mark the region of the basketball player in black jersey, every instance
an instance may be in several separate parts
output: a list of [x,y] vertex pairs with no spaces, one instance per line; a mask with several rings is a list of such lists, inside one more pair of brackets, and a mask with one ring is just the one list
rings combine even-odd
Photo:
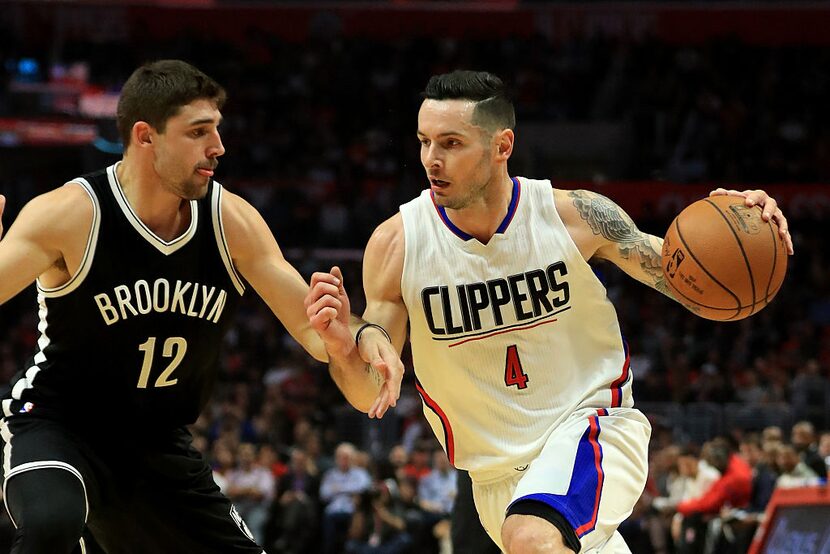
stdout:
[[[193,446],[185,426],[195,420],[207,401],[216,376],[219,346],[247,285],[261,296],[295,339],[319,361],[329,359],[323,344],[307,320],[303,302],[309,286],[285,259],[261,215],[240,197],[226,191],[212,178],[224,148],[218,131],[225,92],[215,81],[183,61],[167,60],[145,65],[134,72],[123,88],[116,115],[125,150],[123,161],[31,200],[0,243],[0,303],[5,302],[37,279],[40,335],[37,352],[12,382],[10,392],[2,401],[3,469],[7,507],[17,530],[12,551],[17,554],[87,552],[82,536],[87,528],[108,554],[261,553],[239,516],[214,483],[209,466]],[[381,416],[397,399],[403,366],[385,335],[369,326],[348,355],[365,358],[386,383],[369,416]]]

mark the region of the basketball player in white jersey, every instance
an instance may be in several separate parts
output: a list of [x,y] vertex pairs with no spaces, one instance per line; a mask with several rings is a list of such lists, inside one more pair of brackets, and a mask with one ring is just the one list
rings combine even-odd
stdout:
[[[633,405],[628,352],[612,304],[587,261],[607,259],[638,280],[670,296],[661,271],[661,239],[639,231],[631,219],[612,201],[593,192],[551,189],[551,182],[510,176],[506,165],[514,146],[514,112],[501,81],[492,74],[458,71],[430,79],[419,114],[417,134],[430,187],[375,230],[364,257],[365,319],[384,325],[397,349],[403,348],[408,326],[418,387],[427,419],[454,465],[470,471],[477,511],[490,537],[509,554],[552,552],[630,552],[615,529],[630,514],[643,489],[647,470],[648,421]],[[374,369],[352,366],[343,356],[356,346],[344,325],[330,322],[348,304],[337,267],[331,273],[313,275],[307,313],[329,348],[332,375],[354,407],[371,413],[390,399],[377,399],[380,377]],[[745,202],[763,205],[764,219],[774,218],[792,251],[786,220],[774,201],[761,191],[718,191],[747,197]]]

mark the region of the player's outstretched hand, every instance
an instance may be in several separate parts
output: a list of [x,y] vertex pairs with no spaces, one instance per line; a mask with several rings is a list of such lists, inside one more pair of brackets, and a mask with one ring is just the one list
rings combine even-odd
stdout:
[[779,229],[779,234],[786,243],[789,255],[793,255],[794,252],[792,238],[789,232],[787,219],[779,207],[776,200],[768,195],[764,190],[747,190],[741,191],[719,188],[710,192],[709,196],[718,196],[725,195],[745,198],[745,202],[746,206],[759,206],[763,209],[762,217],[765,222],[771,219],[776,223]]
[[346,356],[350,353],[354,346],[354,340],[349,329],[350,305],[348,296],[343,285],[342,273],[339,267],[334,266],[330,273],[322,272],[316,272],[312,275],[309,291],[304,302],[309,320],[312,326],[322,339],[331,353]]
[[383,333],[374,328],[367,328],[361,335],[358,347],[362,359],[372,367],[383,380],[378,395],[367,413],[370,418],[382,418],[390,406],[394,407],[400,395],[401,383],[404,371],[404,367],[396,350]]
[[5,196],[1,195],[0,196],[0,238],[2,238],[3,232],[2,215],[4,211],[6,200]]

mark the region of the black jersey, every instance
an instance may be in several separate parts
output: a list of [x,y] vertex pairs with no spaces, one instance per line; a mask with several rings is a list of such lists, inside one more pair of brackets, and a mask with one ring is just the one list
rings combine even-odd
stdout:
[[4,416],[29,414],[81,423],[85,429],[113,426],[172,427],[193,422],[207,402],[217,374],[220,346],[244,290],[244,284],[232,265],[224,235],[221,216],[222,186],[211,180],[205,198],[190,202],[191,224],[181,236],[169,242],[159,239],[134,213],[122,191],[113,166],[74,180],[85,188],[95,206],[93,222],[81,267],[68,283],[51,290],[38,285],[39,323],[38,350],[25,369],[16,375],[2,404]]

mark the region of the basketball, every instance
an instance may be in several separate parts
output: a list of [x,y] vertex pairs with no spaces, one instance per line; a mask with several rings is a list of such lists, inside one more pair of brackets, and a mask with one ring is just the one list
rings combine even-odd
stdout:
[[743,197],[715,196],[697,201],[684,209],[672,222],[665,237],[662,252],[662,267],[669,288],[675,297],[688,309],[703,318],[721,321],[733,321],[745,318],[764,308],[774,297],[779,290],[785,277],[788,256],[786,244],[778,232],[778,227],[773,221],[765,222],[762,218],[762,209],[758,206],[746,207]]

